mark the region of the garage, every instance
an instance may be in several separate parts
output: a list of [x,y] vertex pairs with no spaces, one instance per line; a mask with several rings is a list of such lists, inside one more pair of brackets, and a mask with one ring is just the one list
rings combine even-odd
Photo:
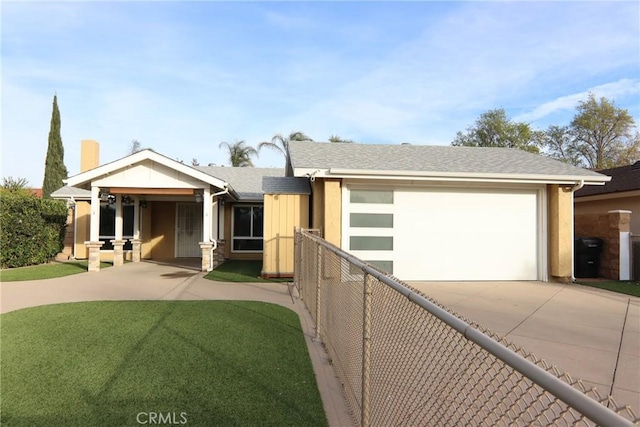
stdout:
[[541,229],[541,202],[544,189],[540,186],[507,187],[503,188],[439,186],[360,186],[356,185],[343,186],[343,247],[356,256],[381,268],[404,280],[465,281],[500,280],[544,280],[540,248],[543,243]]

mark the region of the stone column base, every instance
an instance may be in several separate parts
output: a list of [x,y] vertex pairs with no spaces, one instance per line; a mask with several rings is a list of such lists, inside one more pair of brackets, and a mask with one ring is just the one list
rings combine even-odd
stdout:
[[204,272],[208,271],[210,266],[213,244],[212,242],[199,242],[202,252],[202,256],[201,271]]
[[124,254],[123,247],[127,240],[121,240],[115,239],[117,240],[110,240],[113,246],[113,267],[121,267],[124,263]]
[[224,240],[218,240],[217,243],[217,247],[213,255],[213,268],[215,269],[225,261],[224,255],[224,251],[226,243],[226,241]]
[[96,272],[100,271],[100,248],[103,246],[104,242],[99,241],[95,242],[89,241],[85,241],[84,244],[88,249],[89,253],[88,264],[88,272]]
[[142,241],[139,239],[131,239],[130,241],[132,244],[132,262],[136,263],[141,261],[141,245]]

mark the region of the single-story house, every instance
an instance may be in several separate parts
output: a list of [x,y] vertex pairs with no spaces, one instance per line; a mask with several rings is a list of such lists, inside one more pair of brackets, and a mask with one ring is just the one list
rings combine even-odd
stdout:
[[550,159],[515,149],[402,145],[377,145],[344,143],[290,142],[288,169],[209,167],[191,167],[147,149],[104,165],[98,165],[98,143],[83,140],[81,173],[66,180],[66,186],[55,192],[54,197],[66,199],[73,208],[75,234],[73,254],[76,258],[89,258],[90,269],[99,268],[99,260],[110,256],[118,266],[126,255],[135,261],[146,258],[201,257],[203,271],[225,259],[263,259],[263,276],[287,276],[293,273],[293,231],[295,227],[319,229],[326,240],[404,280],[567,280],[573,276],[573,192],[585,185],[602,185],[611,178]]

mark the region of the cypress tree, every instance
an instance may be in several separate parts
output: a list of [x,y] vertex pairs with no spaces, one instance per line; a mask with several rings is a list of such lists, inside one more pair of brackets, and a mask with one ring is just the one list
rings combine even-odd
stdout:
[[64,163],[64,152],[63,145],[60,133],[60,115],[57,103],[57,95],[54,95],[53,104],[53,109],[48,140],[48,145],[43,184],[43,198],[50,198],[51,193],[64,185],[62,180],[67,178],[68,172]]

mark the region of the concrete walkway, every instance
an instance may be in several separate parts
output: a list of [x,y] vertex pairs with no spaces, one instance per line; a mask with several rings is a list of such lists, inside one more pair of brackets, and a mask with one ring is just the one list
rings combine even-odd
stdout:
[[326,415],[331,426],[351,426],[353,422],[342,393],[342,389],[322,345],[314,340],[315,331],[313,322],[302,301],[291,296],[288,283],[224,283],[211,281],[203,278],[203,274],[190,268],[173,265],[144,262],[140,263],[129,263],[120,268],[106,268],[97,273],[84,273],[60,278],[34,281],[0,283],[0,312],[5,313],[24,308],[59,303],[89,301],[120,300],[240,300],[262,301],[279,304],[296,312],[299,316],[313,366]]
[[617,404],[629,404],[637,414],[640,409],[640,298],[615,293],[579,285],[536,282],[408,282],[414,287],[463,316],[501,335],[558,368],[561,372],[566,371],[575,379],[580,378],[588,387],[595,386],[601,395],[612,394]]

